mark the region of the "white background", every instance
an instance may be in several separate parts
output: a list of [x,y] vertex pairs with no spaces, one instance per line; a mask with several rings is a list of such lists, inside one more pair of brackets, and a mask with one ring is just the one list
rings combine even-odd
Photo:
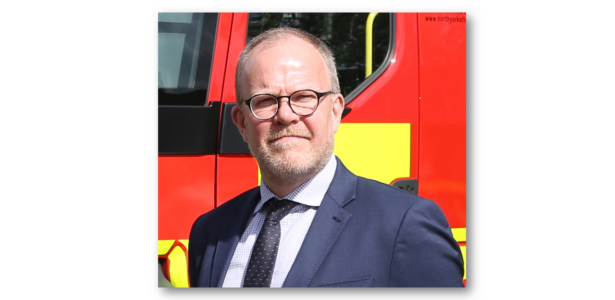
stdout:
[[[9,299],[54,298],[132,299],[252,297],[351,297],[504,299],[565,297],[595,299],[611,293],[615,266],[611,241],[613,237],[614,121],[615,52],[614,39],[615,18],[606,1],[565,2],[561,1],[376,1],[373,5],[314,0],[290,6],[285,2],[241,1],[97,1],[11,1],[1,5],[0,26],[0,205],[0,285]],[[157,12],[225,11],[284,11],[350,11],[467,12],[468,222],[468,288],[464,290],[401,289],[277,291],[158,289],[156,276],[157,222]]]

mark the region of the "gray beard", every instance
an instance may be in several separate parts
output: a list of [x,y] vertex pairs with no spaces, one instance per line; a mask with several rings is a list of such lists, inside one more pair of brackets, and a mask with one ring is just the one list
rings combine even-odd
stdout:
[[248,144],[251,152],[257,161],[262,175],[269,180],[282,184],[302,183],[314,176],[325,167],[333,153],[334,147],[334,134],[331,134],[324,148],[318,149],[308,157],[297,162],[294,162],[284,153],[297,146],[292,144],[270,144],[268,149],[262,146],[255,149],[249,142]]

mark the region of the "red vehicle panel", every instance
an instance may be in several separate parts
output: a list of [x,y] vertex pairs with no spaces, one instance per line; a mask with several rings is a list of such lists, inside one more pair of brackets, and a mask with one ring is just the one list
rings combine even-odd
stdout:
[[191,226],[195,219],[205,211],[209,211],[215,207],[214,197],[215,167],[215,155],[204,155],[202,156],[162,156],[158,158],[159,178],[159,184],[158,188],[159,198],[158,212],[159,216],[159,225],[158,240],[188,239]]
[[231,32],[232,37],[229,49],[226,72],[224,86],[223,97],[222,101],[226,103],[231,103],[236,102],[235,91],[235,70],[237,65],[237,61],[241,52],[245,46],[246,41],[245,40],[247,32],[248,17],[248,13],[235,13],[233,18],[232,33]]
[[259,185],[258,178],[258,166],[252,155],[238,154],[234,155],[230,154],[220,154],[218,157],[217,180],[217,193],[216,191],[217,206],[221,205],[227,201],[242,193]]
[[227,64],[228,55],[228,50],[231,38],[231,27],[233,18],[233,14],[229,13],[220,13],[218,23],[213,61],[212,66],[211,77],[208,96],[208,102],[213,101],[221,101],[222,97],[222,93]]
[[420,75],[420,116],[419,169],[420,195],[437,202],[444,211],[452,228],[466,228],[466,103],[465,99],[466,91],[465,59],[466,55],[465,30],[465,13],[451,14],[421,14],[418,23],[419,27]]

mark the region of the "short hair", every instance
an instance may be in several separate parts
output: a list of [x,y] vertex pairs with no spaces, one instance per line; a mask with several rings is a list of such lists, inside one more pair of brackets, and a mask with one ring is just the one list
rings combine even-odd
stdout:
[[235,86],[237,103],[241,103],[240,94],[240,82],[239,78],[242,71],[243,72],[244,66],[252,51],[260,44],[267,45],[275,45],[291,37],[296,37],[314,46],[321,55],[326,65],[331,85],[331,90],[337,93],[340,92],[339,80],[337,74],[334,55],[328,46],[319,38],[311,34],[299,29],[288,27],[281,27],[268,30],[260,34],[249,41],[241,53],[237,64],[235,78]]

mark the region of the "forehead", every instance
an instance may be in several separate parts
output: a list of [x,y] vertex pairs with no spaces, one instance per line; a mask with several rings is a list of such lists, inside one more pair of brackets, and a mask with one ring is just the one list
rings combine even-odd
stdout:
[[315,46],[303,39],[295,36],[290,35],[279,37],[274,40],[266,41],[260,44],[253,49],[248,60],[262,59],[264,57],[269,57],[275,59],[280,57],[270,57],[272,53],[294,55],[298,57],[302,57],[305,59],[316,59],[324,61],[324,60],[320,53]]
[[[289,37],[274,43],[262,44],[255,47],[246,61],[241,79],[251,91],[272,88],[279,88],[283,86],[289,87],[297,85],[312,89],[328,88],[325,86],[320,86],[322,82],[328,82],[328,73],[324,59],[321,54],[314,46],[303,40],[295,37]],[[317,83],[313,81],[318,81],[318,87],[308,85]]]

